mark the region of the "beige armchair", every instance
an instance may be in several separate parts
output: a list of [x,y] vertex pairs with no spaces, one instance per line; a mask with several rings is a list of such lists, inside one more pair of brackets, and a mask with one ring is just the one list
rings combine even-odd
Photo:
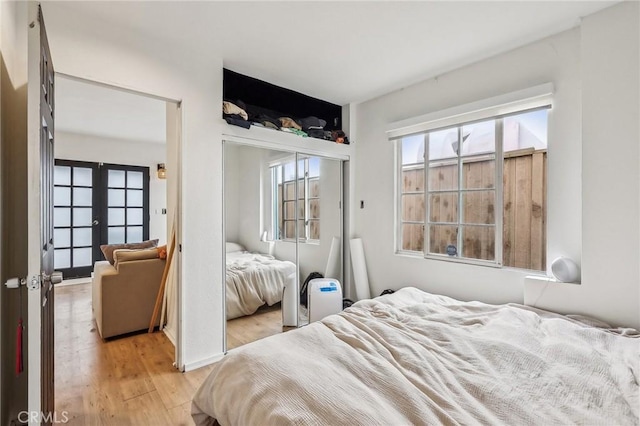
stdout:
[[153,312],[165,265],[165,260],[154,258],[155,259],[133,260],[116,262],[116,266],[111,265],[108,261],[96,262],[94,266],[94,274],[92,282],[92,301],[94,317],[101,337],[106,338],[144,329],[148,329]]

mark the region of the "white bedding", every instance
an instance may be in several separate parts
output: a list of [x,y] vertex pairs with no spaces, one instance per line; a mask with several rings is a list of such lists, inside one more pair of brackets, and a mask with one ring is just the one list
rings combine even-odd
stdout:
[[343,312],[302,328],[254,342],[232,351],[216,364],[193,398],[192,414],[196,424],[247,425],[305,424],[318,425],[500,424],[513,425],[588,424],[633,425],[639,424],[640,339],[634,330],[619,331],[594,327],[574,319],[514,304],[490,305],[477,302],[463,303],[447,297],[432,295],[413,288],[405,288],[393,294],[359,302]]
[[280,261],[269,255],[240,251],[226,254],[226,295],[227,319],[231,319],[252,314],[261,306],[266,303],[270,306],[281,301],[285,286],[295,282],[296,267],[294,263],[287,261]]

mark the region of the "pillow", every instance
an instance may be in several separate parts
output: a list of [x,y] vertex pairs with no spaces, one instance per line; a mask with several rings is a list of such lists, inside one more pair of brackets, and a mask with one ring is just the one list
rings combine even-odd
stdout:
[[152,259],[158,258],[159,256],[158,250],[153,247],[148,249],[117,249],[113,251],[114,265],[117,269],[119,263],[130,261]]
[[119,249],[142,249],[154,247],[157,247],[158,239],[149,240],[138,243],[117,244],[105,245],[101,245],[100,248],[105,258],[105,259],[109,261],[111,265],[114,265],[113,251]]
[[159,258],[163,259],[167,259],[167,246],[165,243],[165,245],[157,247],[158,255]]
[[227,253],[241,251],[245,251],[245,248],[241,245],[237,243],[231,242],[226,242],[226,251]]

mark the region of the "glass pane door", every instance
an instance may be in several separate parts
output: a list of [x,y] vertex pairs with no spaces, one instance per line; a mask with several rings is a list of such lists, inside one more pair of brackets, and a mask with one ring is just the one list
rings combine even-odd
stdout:
[[149,167],[103,164],[101,170],[103,193],[103,213],[102,244],[116,244],[141,242],[149,238]]
[[87,163],[74,161],[56,160],[54,170],[54,194],[53,198],[54,206],[54,265],[56,270],[62,271],[65,278],[82,277],[90,276],[95,261],[99,259],[99,213],[96,186],[98,176],[96,163]]

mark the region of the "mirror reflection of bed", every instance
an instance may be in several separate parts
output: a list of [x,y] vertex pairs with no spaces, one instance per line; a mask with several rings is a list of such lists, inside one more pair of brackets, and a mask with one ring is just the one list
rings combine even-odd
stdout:
[[224,141],[224,188],[226,256],[225,290],[227,327],[226,342],[227,350],[306,324],[306,309],[298,300],[300,285],[311,272],[328,273],[340,281],[342,277],[342,256],[341,252],[342,216],[341,204],[342,190],[342,162],[336,160],[246,145]]

